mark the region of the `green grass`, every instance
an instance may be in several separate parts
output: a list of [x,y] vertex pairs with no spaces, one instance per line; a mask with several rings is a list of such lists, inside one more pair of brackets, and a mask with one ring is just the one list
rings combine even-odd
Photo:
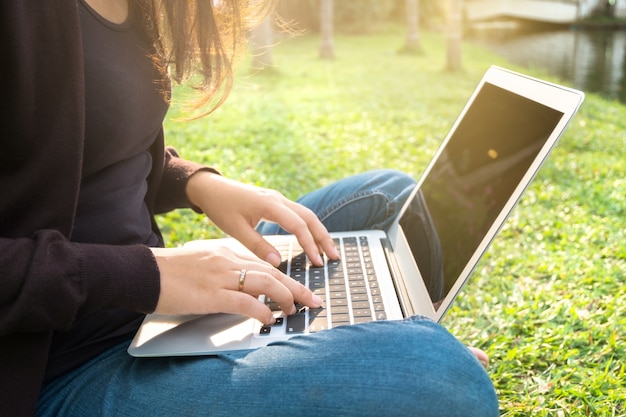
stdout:
[[[491,357],[490,373],[500,397],[503,416],[626,416],[625,340],[626,336],[626,106],[588,94],[585,104],[507,223],[443,322],[464,343],[485,349]],[[318,38],[307,36],[283,42],[273,50],[278,73],[253,75],[243,71],[227,103],[210,117],[190,123],[172,120],[180,115],[174,107],[166,126],[169,141],[184,157],[214,166],[229,177],[277,189],[292,198],[351,174],[382,167],[401,169],[418,177],[489,64],[497,64],[520,70],[476,46],[464,44],[462,73],[445,72],[445,39],[439,34],[423,33],[424,53],[416,56],[396,54],[404,39],[401,31],[385,35],[335,38],[337,59],[331,63],[317,59]],[[186,240],[221,235],[206,219],[186,209],[159,218],[169,245],[177,245]],[[549,78],[545,73],[533,71],[532,75]]]

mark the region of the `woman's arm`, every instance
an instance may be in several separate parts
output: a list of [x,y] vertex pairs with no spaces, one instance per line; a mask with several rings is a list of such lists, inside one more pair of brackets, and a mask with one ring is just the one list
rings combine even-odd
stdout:
[[289,232],[294,234],[313,263],[318,265],[322,264],[321,254],[324,253],[332,259],[337,259],[338,255],[333,242],[326,229],[313,212],[300,204],[290,201],[277,191],[240,183],[208,172],[198,172],[190,178],[187,187],[187,194],[191,203],[198,207],[221,229],[238,240],[260,258],[276,266],[281,262],[280,255],[254,228],[262,220],[274,222]]
[[120,308],[143,312],[152,312],[156,306],[159,295],[160,284],[158,267],[150,249],[142,245],[122,246],[79,244],[70,242],[58,232],[53,230],[38,231],[31,239],[12,239],[0,238],[0,334],[57,330],[67,330],[80,318],[94,311],[111,308]]

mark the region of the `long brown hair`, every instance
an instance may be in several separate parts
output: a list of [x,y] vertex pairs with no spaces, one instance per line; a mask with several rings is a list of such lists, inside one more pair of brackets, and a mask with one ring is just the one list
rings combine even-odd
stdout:
[[163,76],[164,82],[174,81],[178,83],[191,82],[193,87],[200,93],[194,103],[195,117],[199,117],[209,114],[223,103],[232,88],[233,80],[233,66],[237,58],[244,54],[247,32],[262,20],[272,8],[274,1],[256,0],[139,0],[145,12],[147,28],[154,41],[155,51],[155,61]]

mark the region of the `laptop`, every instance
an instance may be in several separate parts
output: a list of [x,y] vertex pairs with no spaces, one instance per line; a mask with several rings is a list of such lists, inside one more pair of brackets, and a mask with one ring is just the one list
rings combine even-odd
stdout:
[[[388,230],[366,230],[331,234],[341,255],[339,261],[325,260],[324,267],[313,267],[292,235],[268,236],[268,240],[284,254],[283,272],[309,286],[324,301],[320,309],[299,308],[297,314],[286,316],[276,309],[277,324],[266,326],[253,319],[231,314],[188,316],[147,315],[127,351],[135,357],[205,355],[253,349],[297,335],[308,335],[334,327],[376,320],[395,320],[419,314],[440,322],[479,261],[564,131],[585,98],[582,92],[493,66],[485,74],[421,177],[408,200]],[[216,244],[227,244],[242,250],[247,250],[232,238],[211,240],[201,240],[187,243],[190,247],[207,248]],[[272,309],[272,300],[261,297]]]

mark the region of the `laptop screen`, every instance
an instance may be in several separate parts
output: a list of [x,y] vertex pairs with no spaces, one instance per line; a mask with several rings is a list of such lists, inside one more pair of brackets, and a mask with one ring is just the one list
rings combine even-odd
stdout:
[[[425,252],[423,235],[408,233],[407,237],[436,309],[440,300],[444,299],[515,190],[563,115],[561,112],[486,82],[450,137],[443,151],[421,185],[421,193],[415,197],[421,199],[426,221],[432,222],[430,250]],[[400,221],[403,231],[411,230],[410,210],[406,211]]]

